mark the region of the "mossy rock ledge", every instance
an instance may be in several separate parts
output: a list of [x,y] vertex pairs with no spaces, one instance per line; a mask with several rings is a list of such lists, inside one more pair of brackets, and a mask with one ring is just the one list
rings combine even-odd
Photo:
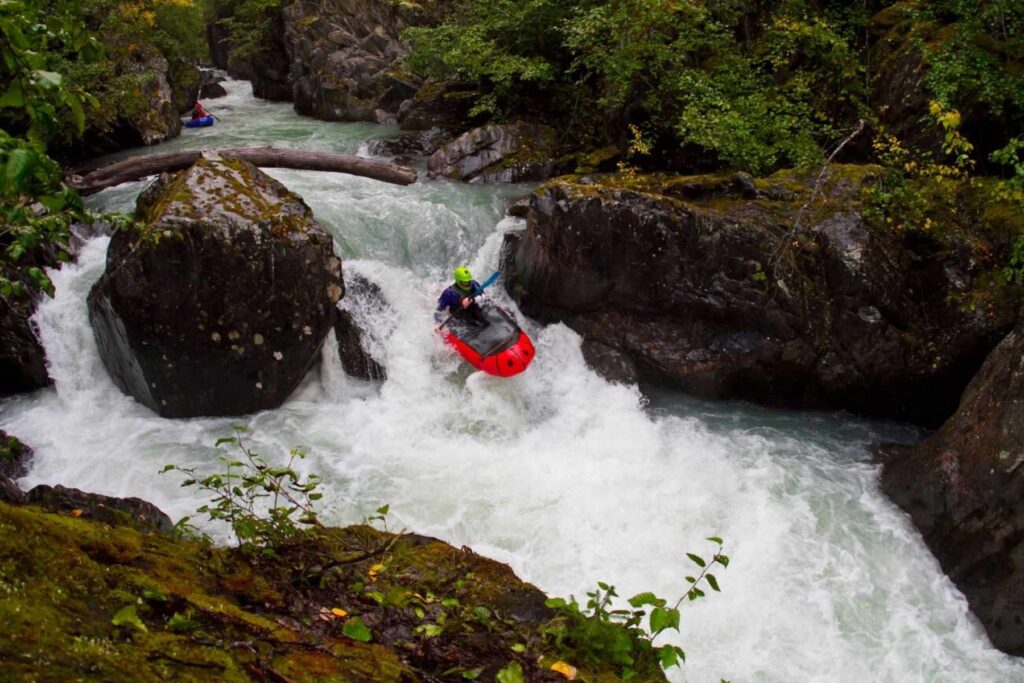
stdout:
[[[1015,323],[1018,297],[998,274],[1009,245],[1005,234],[1019,234],[1024,222],[1018,214],[1014,228],[995,230],[993,212],[974,212],[972,222],[957,224],[947,215],[934,231],[901,231],[873,224],[865,210],[866,195],[878,176],[877,166],[831,166],[820,192],[810,202],[816,174],[785,171],[761,180],[740,173],[699,176],[570,176],[550,182],[531,195],[526,231],[507,236],[502,269],[506,286],[525,314],[545,322],[562,321],[584,336],[584,352],[593,365],[613,377],[667,384],[707,398],[742,398],[771,405],[824,409],[838,408],[936,426],[954,411],[960,394],[987,354]],[[979,204],[980,192],[966,188],[963,202]]]
[[309,371],[337,314],[336,304],[343,293],[340,261],[333,253],[333,239],[314,221],[310,208],[296,195],[249,163],[203,158],[187,170],[162,177],[140,195],[136,214],[145,227],[115,234],[108,250],[106,270],[88,296],[90,318],[104,364],[118,388],[165,417],[183,417],[245,414],[281,405]]
[[[102,523],[81,509],[47,512],[32,506],[0,503],[0,618],[5,626],[0,641],[0,680],[141,682],[158,681],[262,681],[383,683],[474,680],[494,681],[498,672],[517,661],[526,682],[566,681],[550,664],[571,658],[546,633],[558,616],[545,605],[545,594],[515,576],[509,567],[435,539],[411,534],[395,535],[364,526],[322,529],[305,533],[270,556],[179,539],[167,534],[142,532],[113,518]],[[579,669],[578,681],[618,682],[621,666],[599,656]],[[638,682],[666,680],[652,656],[634,664]]]

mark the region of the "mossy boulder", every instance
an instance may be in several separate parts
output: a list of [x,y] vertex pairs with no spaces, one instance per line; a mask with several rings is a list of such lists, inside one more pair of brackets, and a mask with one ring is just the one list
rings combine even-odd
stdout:
[[996,647],[1013,655],[1024,655],[1024,522],[1024,379],[1024,328],[1017,326],[989,356],[964,393],[958,410],[935,435],[914,446],[889,445],[882,449],[884,460],[881,481],[883,488],[898,505],[908,512],[946,573],[962,591]]
[[473,129],[441,147],[430,156],[427,163],[428,170],[437,175],[470,182],[524,182],[542,180],[551,176],[556,170],[555,158],[557,154],[556,136],[553,129],[544,125],[524,123],[488,125]]
[[[579,666],[579,680],[618,681],[622,666],[599,652],[585,663],[575,661],[551,634],[563,622],[545,603],[545,594],[518,579],[505,565],[425,536],[388,534],[365,526],[310,531],[266,555],[187,541],[90,520],[84,515],[56,514],[0,503],[0,617],[6,625],[0,638],[0,669],[13,680],[194,681],[249,681],[253,680],[410,682],[444,680],[491,680],[513,661],[519,664],[527,681],[565,681],[564,677],[546,667],[562,658]],[[633,662],[634,681],[665,681],[650,651]],[[628,644],[638,637],[617,625],[594,623],[595,630],[614,629]]]
[[[982,211],[961,210],[977,222],[944,230],[895,230],[867,220],[865,201],[879,174],[878,167],[832,166],[819,194],[812,196],[813,175],[787,171],[763,180],[743,175],[681,176],[591,176],[555,180],[532,195],[525,232],[508,237],[503,266],[505,284],[526,314],[547,322],[562,321],[581,333],[589,346],[589,354],[618,379],[632,375],[710,398],[742,398],[773,405],[809,408],[841,408],[936,426],[953,412],[963,387],[1016,319],[1017,298],[998,274],[1008,244],[987,228]],[[984,203],[965,185],[963,206]]]
[[119,388],[162,415],[172,417],[243,414],[279,406],[299,384],[316,359],[327,332],[336,321],[336,303],[343,293],[340,260],[334,256],[332,238],[316,223],[308,206],[282,185],[246,162],[203,158],[187,170],[163,177],[140,195],[136,215],[145,224],[141,230],[115,233],[109,248],[106,270],[88,297],[90,316],[104,365]]

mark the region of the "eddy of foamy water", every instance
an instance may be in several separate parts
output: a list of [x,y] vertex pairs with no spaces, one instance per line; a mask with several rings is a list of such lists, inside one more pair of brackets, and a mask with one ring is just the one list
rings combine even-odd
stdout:
[[[85,298],[103,269],[107,239],[87,243],[77,262],[53,274],[57,296],[41,304],[37,317],[56,387],[0,403],[0,426],[36,448],[34,467],[21,484],[58,483],[111,495],[143,497],[178,519],[205,502],[197,490],[180,487],[177,473],[157,474],[167,462],[214,471],[217,439],[243,423],[251,447],[272,460],[298,444],[311,449],[301,468],[324,476],[323,520],[337,525],[357,522],[384,503],[391,504],[390,525],[442,538],[510,564],[519,576],[552,595],[581,597],[601,579],[626,596],[649,590],[672,600],[687,587],[682,577],[693,572],[684,552],[706,552],[705,536],[723,536],[732,563],[717,575],[723,592],[683,607],[681,643],[689,662],[668,674],[675,681],[1024,681],[1024,665],[994,650],[907,520],[881,493],[866,448],[876,439],[906,436],[905,430],[836,416],[766,411],[738,404],[706,404],[667,392],[644,397],[636,388],[607,383],[585,366],[578,335],[562,325],[541,327],[519,317],[537,345],[537,359],[524,374],[505,380],[471,372],[433,333],[431,311],[453,265],[468,263],[481,278],[496,268],[503,231],[522,228],[520,221],[500,220],[504,198],[525,191],[425,181],[404,189],[337,175],[274,170],[273,175],[303,196],[337,240],[346,273],[373,281],[389,304],[383,311],[364,308],[354,298],[343,303],[367,330],[370,351],[388,367],[388,381],[379,384],[348,378],[341,369],[333,336],[326,341],[322,362],[282,408],[233,419],[164,420],[119,392],[105,372],[89,325]],[[280,106],[257,103],[234,87],[223,107],[245,112],[251,130],[269,131],[267,141],[290,144],[324,136],[323,124],[296,117]],[[95,208],[129,208],[139,183],[106,191]],[[206,135],[243,136],[241,129],[212,127]],[[345,139],[345,124],[330,124],[336,140]],[[229,538],[225,528],[206,526],[222,542]],[[497,286],[491,294],[515,311]]]

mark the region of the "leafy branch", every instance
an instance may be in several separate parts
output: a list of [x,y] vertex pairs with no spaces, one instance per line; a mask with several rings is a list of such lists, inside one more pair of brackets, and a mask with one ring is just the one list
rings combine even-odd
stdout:
[[[209,519],[228,522],[240,546],[245,549],[258,550],[265,555],[273,555],[276,548],[301,531],[302,527],[322,527],[313,504],[323,496],[316,490],[321,483],[318,475],[301,476],[294,468],[298,460],[305,458],[306,452],[301,448],[292,448],[284,466],[273,466],[244,443],[243,434],[248,430],[243,426],[235,426],[235,436],[218,439],[215,447],[234,446],[234,458],[222,454],[217,458],[226,468],[224,472],[201,476],[192,468],[169,464],[161,472],[177,471],[186,475],[183,487],[196,486],[212,494],[211,502],[197,509],[198,513],[208,514]],[[178,526],[187,524],[188,516]]]
[[654,641],[664,632],[680,629],[680,608],[684,602],[691,602],[706,596],[705,586],[716,592],[720,591],[718,579],[711,571],[716,565],[727,569],[730,559],[722,552],[723,540],[717,537],[709,537],[715,548],[709,560],[692,552],[685,555],[701,570],[698,576],[686,576],[687,587],[671,607],[668,601],[648,591],[638,594],[626,600],[632,609],[612,608],[618,595],[614,586],[599,581],[596,589],[587,593],[586,607],[582,609],[573,596],[567,601],[561,598],[550,599],[545,603],[560,614],[545,627],[546,634],[561,653],[584,663],[595,663],[603,659],[609,659],[622,666],[621,676],[624,681],[634,676],[644,657],[653,655],[664,669],[679,665],[685,661],[685,652],[681,647],[670,644],[655,646]]

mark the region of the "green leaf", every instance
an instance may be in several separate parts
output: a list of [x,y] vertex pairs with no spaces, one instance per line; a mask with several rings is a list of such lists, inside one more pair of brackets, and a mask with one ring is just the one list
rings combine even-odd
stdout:
[[713,542],[719,545],[723,545],[723,541],[721,538],[712,536],[714,537],[708,537],[706,540]]
[[369,628],[363,623],[359,617],[354,617],[345,623],[343,629],[343,634],[350,639],[360,642],[370,642],[372,638],[372,634]]
[[687,557],[693,562],[702,568],[706,566],[705,560],[699,556],[695,554],[691,553],[686,553]]
[[644,592],[629,598],[628,602],[632,607],[637,608],[647,605],[662,606],[666,603],[664,600],[658,598],[653,592]]
[[224,444],[233,444],[237,443],[237,437],[222,437],[217,440],[214,447],[218,447]]
[[497,683],[524,683],[524,677],[522,667],[519,662],[513,660],[498,672],[495,679]]
[[672,645],[666,645],[656,649],[662,669],[667,669],[680,664],[677,653]]
[[173,632],[188,632],[197,630],[202,626],[197,622],[192,620],[181,614],[176,612],[167,622],[167,629]]
[[717,554],[713,559],[713,561],[719,563],[724,567],[728,567],[729,563],[729,557],[721,554]]
[[424,634],[427,638],[438,637],[443,631],[443,627],[437,624],[430,623],[421,625],[415,628],[413,632]]
[[510,646],[510,648],[513,651],[517,653],[522,653],[526,651],[526,646],[521,643],[516,643]]
[[484,672],[484,667],[479,667],[462,673],[462,678],[468,680],[475,680]]
[[657,607],[651,612],[649,620],[651,632],[656,634],[668,628],[673,628],[678,630],[680,616],[678,610],[673,608]]
[[32,73],[36,83],[47,89],[56,88],[61,86],[63,79],[60,73],[42,70],[37,70]]
[[708,583],[715,592],[721,592],[716,578],[713,574],[707,574],[705,578],[707,579]]
[[22,189],[22,183],[26,177],[30,174],[37,161],[37,155],[31,149],[19,148],[10,152],[4,169],[4,173],[7,187],[16,193],[20,193]]
[[15,107],[23,107],[25,103],[20,81],[15,80],[9,87],[5,93],[0,98],[0,108]]
[[141,621],[138,616],[134,605],[127,605],[116,612],[111,621],[112,624],[119,627],[124,626],[130,627],[143,632],[148,632],[147,628]]
[[381,515],[385,515],[386,516],[389,512],[390,506],[389,504],[385,504],[377,509],[376,512]]

